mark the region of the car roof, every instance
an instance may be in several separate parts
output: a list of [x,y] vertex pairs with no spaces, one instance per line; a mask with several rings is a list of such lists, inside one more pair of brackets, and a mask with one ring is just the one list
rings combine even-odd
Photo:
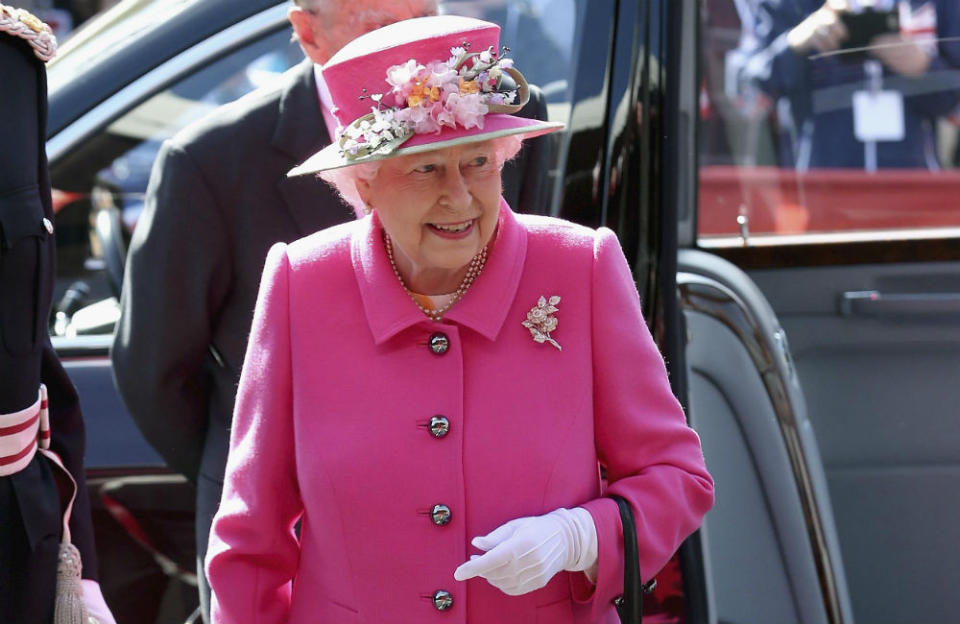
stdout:
[[52,136],[107,97],[172,57],[236,23],[266,9],[288,3],[284,0],[124,0],[74,34],[76,43],[69,39],[63,47],[61,58],[52,62],[49,68],[50,85],[49,99],[48,136]]

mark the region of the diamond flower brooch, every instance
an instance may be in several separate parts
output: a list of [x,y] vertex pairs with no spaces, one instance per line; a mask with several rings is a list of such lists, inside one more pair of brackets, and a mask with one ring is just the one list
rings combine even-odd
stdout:
[[533,340],[538,343],[549,343],[561,351],[562,348],[549,334],[557,328],[558,320],[552,315],[558,311],[557,305],[562,297],[554,295],[548,299],[544,296],[540,297],[536,305],[527,314],[526,320],[522,321],[522,325],[530,330]]

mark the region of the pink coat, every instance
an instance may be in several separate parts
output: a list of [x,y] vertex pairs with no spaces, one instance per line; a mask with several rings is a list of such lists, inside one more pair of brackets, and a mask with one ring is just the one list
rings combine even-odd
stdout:
[[[664,364],[641,317],[637,291],[615,235],[607,229],[596,231],[554,219],[515,215],[503,203],[497,237],[484,270],[463,299],[439,322],[428,321],[402,290],[384,254],[379,223],[374,216],[326,230],[288,245],[274,245],[268,256],[238,394],[223,499],[213,526],[207,562],[215,623],[464,623],[616,623],[612,600],[622,589],[621,527],[616,503],[601,496],[597,462],[606,465],[611,491],[628,497],[635,509],[644,578],[658,571],[713,503],[713,486],[698,443],[668,385]],[[587,508],[595,522],[599,541],[598,584],[590,585],[582,573],[559,573],[542,589],[523,596],[508,597],[482,579],[455,582],[452,571],[476,551],[469,541],[509,520],[575,506]],[[563,349],[535,342],[521,323],[540,297],[561,296],[553,336]],[[440,588],[453,594],[453,607],[439,612],[431,599]],[[429,514],[435,504],[451,508],[450,523],[437,526]],[[436,438],[427,425],[438,414],[449,420],[449,433]],[[438,355],[427,343],[435,333],[445,334],[450,348]],[[302,518],[300,541],[292,528]]]

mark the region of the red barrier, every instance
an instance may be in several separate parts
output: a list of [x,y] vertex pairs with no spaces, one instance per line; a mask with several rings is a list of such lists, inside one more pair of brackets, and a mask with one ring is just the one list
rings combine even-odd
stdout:
[[831,169],[813,170],[801,175],[791,169],[764,167],[711,166],[700,169],[698,228],[699,236],[738,235],[737,217],[741,214],[747,215],[750,233],[794,234],[812,232],[944,227],[960,227],[960,211],[957,200],[960,189],[960,171],[931,172],[924,170],[888,169],[871,174],[861,170]]

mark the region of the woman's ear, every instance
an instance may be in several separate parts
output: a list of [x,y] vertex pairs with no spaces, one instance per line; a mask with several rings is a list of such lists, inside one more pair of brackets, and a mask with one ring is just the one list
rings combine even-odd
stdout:
[[354,183],[357,194],[360,198],[363,205],[362,209],[364,214],[371,214],[373,207],[370,201],[371,189],[370,181],[357,177],[359,178],[354,178]]
[[355,187],[362,200],[367,204],[371,191],[371,186],[370,181],[359,177],[354,178]]

